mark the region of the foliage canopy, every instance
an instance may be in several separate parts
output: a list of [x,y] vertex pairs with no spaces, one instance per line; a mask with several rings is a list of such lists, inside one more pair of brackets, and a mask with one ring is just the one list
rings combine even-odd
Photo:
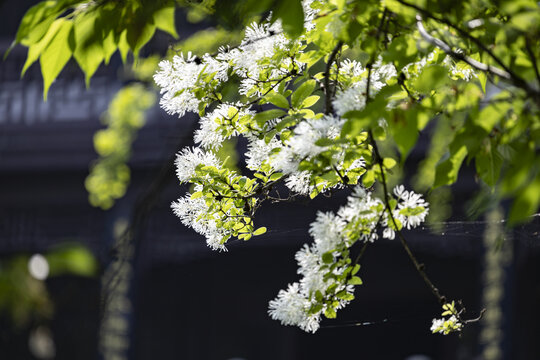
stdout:
[[[15,40],[29,48],[25,69],[39,58],[46,91],[72,55],[86,75],[87,83],[102,62],[106,63],[118,48],[125,62],[129,50],[137,57],[142,46],[150,40],[157,28],[176,36],[173,11],[177,5],[189,7],[193,17],[202,14],[215,17],[225,26],[243,24],[259,14],[258,22],[247,26],[242,42],[203,54],[171,54],[159,64],[154,80],[161,89],[161,106],[170,114],[200,113],[200,129],[195,132],[197,147],[182,149],[176,161],[179,182],[194,184],[193,191],[172,206],[184,223],[205,236],[210,247],[222,250],[231,236],[246,240],[265,232],[266,228],[253,225],[254,214],[264,201],[288,201],[297,196],[316,196],[341,190],[349,192],[348,202],[336,213],[320,213],[309,231],[315,242],[296,253],[302,279],[283,290],[270,304],[270,315],[286,324],[295,324],[307,331],[316,331],[321,317],[335,318],[336,311],[354,299],[354,287],[363,283],[357,275],[360,257],[351,257],[352,246],[361,243],[362,248],[380,237],[391,239],[398,237],[423,279],[443,306],[443,319],[433,321],[432,331],[445,334],[461,330],[470,320],[462,319],[462,310],[438,291],[409,249],[402,230],[413,228],[425,220],[429,207],[423,197],[398,185],[400,170],[423,130],[432,132],[432,145],[419,169],[419,189],[425,191],[455,183],[464,164],[474,165],[477,179],[492,203],[511,198],[510,223],[522,222],[537,211],[540,204],[540,68],[540,13],[538,3],[532,0],[503,1],[487,0],[457,1],[412,0],[348,1],[343,0],[239,1],[234,4],[221,0],[197,3],[166,1],[44,1],[27,11]],[[248,170],[243,173],[225,166],[215,153],[226,140],[243,136],[250,142],[245,157]],[[129,119],[114,121],[115,111],[111,110],[111,126],[128,134],[122,149],[129,149],[134,128]],[[109,208],[122,190],[100,202],[98,185],[94,191],[95,204]],[[120,154],[115,164],[126,162],[129,153],[100,150],[100,155]],[[105,132],[96,137],[97,148],[106,149]],[[133,113],[137,118],[151,102],[134,106]],[[287,197],[278,193],[287,187]],[[118,186],[126,186],[125,175]],[[112,108],[121,102],[119,95]],[[135,87],[128,91],[143,91]]]

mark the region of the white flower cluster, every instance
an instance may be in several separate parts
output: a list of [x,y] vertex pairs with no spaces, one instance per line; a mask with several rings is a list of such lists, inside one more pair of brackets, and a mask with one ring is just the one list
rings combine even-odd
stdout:
[[325,150],[324,146],[315,145],[319,139],[336,139],[339,135],[342,127],[345,121],[337,117],[330,115],[326,115],[316,119],[308,119],[298,124],[294,130],[294,135],[285,142],[284,146],[278,154],[270,159],[270,164],[275,168],[288,174],[298,171],[298,166],[302,160],[308,160]]
[[[291,68],[301,69],[304,65],[294,54],[294,50],[300,52],[298,48],[305,36],[301,36],[297,39],[289,39],[284,35],[281,21],[265,22],[259,24],[254,22],[245,29],[245,37],[238,48],[222,48],[216,59],[229,63],[234,72],[242,79],[239,89],[239,94],[249,96],[260,96],[262,92],[259,86],[261,82],[278,81],[285,76]],[[304,26],[307,32],[315,28],[313,21],[319,11],[310,7],[314,0],[303,0],[302,4],[304,11]],[[274,62],[273,57],[277,50],[282,50],[291,52],[289,57],[278,57]],[[264,78],[259,77],[262,73],[266,74]]]
[[[274,143],[274,147],[267,152],[269,157],[268,162],[274,169],[288,175],[286,182],[287,187],[294,192],[303,195],[307,195],[314,189],[314,185],[311,172],[298,170],[302,161],[311,161],[324,151],[328,150],[329,146],[316,144],[320,140],[336,140],[340,136],[341,130],[345,120],[333,115],[325,115],[319,118],[315,118],[307,119],[301,122],[294,128],[292,136],[281,144]],[[331,158],[332,166],[339,171],[346,175],[351,170],[363,168],[365,164],[362,159],[358,159],[345,168],[344,167],[345,144],[343,150]],[[329,188],[323,184],[323,191]]]
[[[221,242],[222,238],[227,235],[223,228],[217,226],[215,220],[207,218],[208,210],[208,206],[203,198],[192,199],[188,193],[187,195],[170,204],[175,215],[179,217],[184,225],[193,228],[196,232],[205,236],[206,238],[207,245],[213,250],[227,251],[227,249]],[[196,191],[200,191],[203,187],[198,184],[195,188]]]
[[[208,246],[215,250],[226,250],[223,244],[220,243],[225,233],[223,229],[218,227],[214,219],[208,217],[208,206],[203,198],[192,199],[189,193],[187,195],[172,203],[171,207],[175,215],[177,215],[185,226],[191,227],[197,232],[205,236]],[[185,148],[178,154],[175,162],[176,166],[176,174],[181,183],[185,183],[191,180],[196,174],[196,168],[201,165],[208,166],[220,167],[219,161],[214,154],[195,147],[196,148]],[[200,184],[195,186],[195,192],[201,191],[203,187]]]
[[431,329],[432,333],[440,333],[444,335],[447,335],[452,332],[459,331],[462,329],[463,325],[454,314],[448,318],[433,319]]
[[[463,327],[463,324],[459,318],[459,313],[456,309],[454,300],[451,303],[447,302],[442,305],[443,310],[442,314],[443,318],[439,319],[433,319],[431,329],[432,333],[440,333],[444,335],[447,335],[452,332],[461,331]],[[446,318],[443,316],[449,316]]]
[[214,153],[203,150],[197,147],[190,148],[188,147],[183,149],[180,153],[178,153],[175,161],[176,169],[176,174],[181,183],[185,183],[189,181],[194,177],[197,166],[202,165],[207,165],[217,167],[221,166],[217,158]]
[[[315,332],[319,327],[319,322],[328,305],[317,298],[316,294],[320,293],[325,298],[343,290],[348,294],[352,295],[354,291],[354,286],[325,275],[328,271],[322,256],[326,254],[331,254],[335,262],[343,252],[358,241],[375,241],[379,236],[377,230],[378,226],[383,227],[382,236],[392,240],[395,236],[394,227],[389,225],[391,221],[389,214],[381,200],[373,197],[358,186],[353,193],[349,196],[347,204],[341,207],[336,214],[318,212],[316,221],[311,224],[309,233],[315,239],[311,246],[306,245],[295,255],[299,266],[298,273],[303,276],[300,281],[289,286],[287,290],[281,290],[276,299],[269,302],[269,313],[272,318],[280,321],[285,325],[295,325],[308,332]],[[392,215],[396,221],[406,224],[408,228],[415,227],[420,223],[419,219],[424,219],[428,211],[428,205],[421,196],[411,191],[406,191],[401,184],[393,190],[398,202],[396,208],[392,210]],[[338,304],[334,309],[339,309],[348,304],[349,300],[337,298]],[[348,265],[332,269],[333,274],[343,273]],[[333,286],[333,293],[329,294],[327,290]],[[414,215],[408,215],[410,210],[414,210]]]
[[200,128],[195,133],[194,139],[196,143],[201,145],[204,149],[212,149],[216,150],[220,148],[224,140],[245,133],[251,132],[238,120],[246,116],[251,117],[255,114],[250,110],[244,110],[244,105],[240,103],[231,104],[227,103],[222,103],[213,111],[207,114],[200,119]]
[[406,191],[403,185],[399,185],[394,189],[394,193],[399,201],[394,216],[397,219],[408,229],[414,228],[424,221],[428,213],[428,204],[422,197],[422,196],[411,191]]
[[[299,69],[303,64],[291,56],[263,66],[271,68],[271,74],[269,78],[259,79],[263,67],[261,61],[271,59],[277,50],[288,50],[293,47],[292,43],[299,44],[301,39],[291,40],[284,36],[280,21],[274,23],[264,22],[260,24],[253,23],[245,29],[245,36],[240,46],[235,48],[221,47],[216,57],[206,53],[201,59],[190,52],[186,55],[182,54],[173,56],[172,61],[164,60],[159,63],[159,69],[154,76],[154,80],[161,90],[160,106],[170,114],[177,114],[181,117],[187,112],[197,112],[201,103],[207,102],[213,95],[213,90],[228,80],[229,76],[233,73],[242,78],[239,93],[243,95],[248,95],[261,80],[267,81],[281,77],[286,74],[293,62]],[[318,12],[309,6],[314,0],[304,0],[303,5],[306,12],[305,16],[307,29],[314,28],[312,22]],[[203,90],[201,95],[197,96],[196,91],[197,87]],[[260,95],[260,91],[256,90],[254,94]]]
[[[446,67],[453,78],[458,78],[467,81],[477,77],[477,75],[473,68],[467,64],[463,62],[456,62],[450,55],[446,55],[443,60],[441,64]],[[435,64],[439,54],[443,51],[437,48],[416,62],[409,64],[403,68],[403,72],[409,76],[411,72],[420,73],[424,67],[429,66],[427,65]]]
[[[344,88],[338,91],[332,103],[335,111],[339,116],[343,116],[347,112],[355,110],[362,110],[365,106],[367,86],[367,73],[360,63],[348,60],[343,62],[340,67],[339,72],[344,78],[349,79],[346,83]],[[370,77],[370,97],[379,92],[388,83],[386,82],[398,74],[393,65],[387,64],[383,66],[381,58],[373,65]]]
[[446,56],[443,63],[450,71],[453,77],[462,79],[466,81],[469,81],[474,78],[478,76],[474,69],[466,63],[462,62],[458,62],[456,63],[454,59],[450,56]]
[[181,117],[187,112],[197,112],[202,99],[197,98],[193,90],[200,86],[201,79],[205,76],[212,76],[215,82],[214,87],[228,79],[228,64],[217,60],[207,54],[201,59],[193,55],[189,52],[185,58],[183,54],[174,56],[172,61],[164,60],[159,63],[159,69],[154,76],[154,80],[161,89],[161,93],[160,106],[170,114],[177,114]]
[[302,0],[302,4],[304,13],[304,27],[308,32],[314,29],[315,28],[315,24],[313,22],[315,19],[319,11],[315,9],[311,6],[314,1],[315,0]]
[[[354,286],[339,282],[331,278],[325,279],[325,274],[327,270],[323,268],[322,254],[317,246],[317,242],[326,242],[327,238],[319,238],[315,237],[315,243],[310,247],[306,245],[297,253],[295,257],[299,266],[298,273],[303,276],[300,281],[289,285],[288,290],[280,290],[276,299],[269,301],[269,315],[275,320],[280,320],[282,324],[298,326],[304,331],[313,333],[317,331],[320,325],[321,317],[328,305],[323,305],[316,308],[320,300],[314,295],[318,292],[323,296],[333,295],[327,293],[327,289],[334,284],[334,292],[344,291],[351,296],[354,291]],[[351,300],[337,299],[338,304],[333,308],[340,309],[348,304]],[[332,271],[338,275],[345,270],[345,267],[338,267]],[[319,213],[319,219],[328,215]],[[340,230],[336,228],[336,236]]]
[[[246,178],[240,184],[235,184],[241,177],[223,168],[213,151],[218,150],[226,139],[242,135],[249,140],[249,150],[246,154],[248,168],[255,171],[260,170],[261,165],[268,162],[270,155],[284,146],[277,136],[269,142],[259,138],[261,130],[253,121],[254,112],[250,109],[253,102],[226,103],[221,100],[220,88],[233,74],[241,79],[239,93],[248,97],[261,94],[262,89],[271,89],[293,70],[298,71],[305,65],[297,60],[303,38],[291,40],[284,35],[280,22],[271,23],[267,21],[260,24],[253,23],[245,29],[245,38],[237,48],[222,47],[215,56],[207,54],[199,58],[191,53],[175,56],[170,60],[161,61],[154,80],[161,89],[160,106],[170,114],[182,116],[187,112],[204,113],[212,103],[219,103],[215,108],[201,116],[199,129],[194,133],[194,140],[199,147],[182,149],[175,162],[177,175],[181,183],[196,183],[194,194],[188,194],[171,205],[174,212],[185,225],[204,235],[209,246],[215,250],[226,250],[224,243],[232,234],[250,236],[252,224],[244,209],[254,205],[257,200],[252,198],[240,207],[232,199],[237,191],[251,181]],[[212,175],[195,171],[205,166],[213,168],[214,175],[225,176],[221,179],[224,192],[234,192],[225,197],[217,189],[207,190],[213,187]],[[309,6],[314,0],[304,0],[305,28],[311,30],[317,11]],[[279,55],[273,60],[275,53],[288,53],[286,57]],[[247,188],[253,188],[252,182]]]
[[[354,298],[354,286],[362,283],[355,274],[360,267],[350,259],[350,248],[357,242],[374,242],[380,238],[392,240],[401,229],[412,229],[424,222],[429,211],[429,205],[421,196],[398,185],[381,200],[357,184],[362,182],[368,186],[381,177],[376,171],[368,131],[358,127],[361,122],[347,123],[348,113],[365,109],[367,100],[382,95],[387,84],[396,83],[397,71],[393,64],[384,64],[381,57],[367,70],[359,61],[341,58],[348,54],[339,52],[328,72],[315,74],[317,63],[327,61],[328,49],[319,44],[318,34],[310,31],[319,26],[339,37],[347,23],[342,18],[323,11],[331,20],[317,20],[318,8],[328,9],[336,4],[311,4],[316,0],[303,0],[305,34],[291,40],[284,32],[280,21],[253,23],[246,28],[244,40],[236,47],[221,47],[216,55],[195,56],[190,53],[175,56],[169,61],[162,61],[154,78],[161,91],[160,106],[170,114],[182,116],[187,112],[198,112],[201,117],[194,135],[195,147],[188,147],[179,152],[176,161],[176,174],[181,183],[195,184],[192,192],[172,203],[171,207],[183,224],[204,235],[208,246],[214,250],[226,251],[225,243],[232,236],[245,240],[264,233],[264,227],[255,230],[252,218],[261,201],[275,198],[269,195],[278,180],[284,182],[292,194],[315,196],[330,189],[355,186],[344,205],[335,212],[319,212],[308,230],[314,242],[304,245],[296,254],[300,279],[279,292],[276,298],[269,303],[269,315],[284,324],[297,326],[307,332],[317,332],[323,315],[331,319]],[[246,167],[254,172],[253,179],[224,167],[215,154],[227,139],[241,136],[247,139]],[[446,67],[450,77],[468,80],[475,75],[472,70],[434,50],[419,61],[403,67],[403,75],[415,77],[426,67],[436,63]],[[461,330],[463,325],[452,303],[443,305],[442,319],[434,319],[431,331],[445,334]],[[225,102],[222,91],[232,78],[239,80],[238,91],[242,101]],[[329,98],[324,115],[316,104],[322,89]],[[405,102],[400,96],[393,96],[386,108],[391,109]],[[377,117],[370,120],[385,129],[387,120]],[[254,105],[265,106],[263,113],[255,114]],[[383,158],[380,169],[393,167]],[[415,83],[411,81],[411,90],[415,91]]]
[[[236,74],[242,78],[239,90],[239,94],[247,95],[253,88],[257,86],[262,69],[260,62],[264,59],[272,58],[276,50],[284,49],[288,46],[290,41],[282,33],[281,25],[277,22],[272,24],[268,23],[257,24],[255,22],[246,28],[245,37],[240,46],[232,49],[226,48],[222,48],[216,58],[221,61],[230,63]],[[274,70],[273,75],[278,76],[280,67]],[[256,91],[256,95],[260,95],[260,91]]]

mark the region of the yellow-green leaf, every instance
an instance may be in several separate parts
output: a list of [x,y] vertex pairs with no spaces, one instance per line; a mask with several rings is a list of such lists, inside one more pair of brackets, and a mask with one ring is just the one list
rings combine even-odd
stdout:
[[85,79],[87,87],[89,86],[90,79],[104,59],[104,52],[102,46],[101,35],[96,28],[96,12],[90,12],[76,18],[74,24],[74,28],[76,47],[73,55],[81,68],[85,74]]
[[174,5],[166,7],[155,12],[153,17],[154,23],[158,29],[162,30],[172,35],[173,37],[178,38],[178,35],[176,31],[175,22],[175,7]]
[[126,63],[127,59],[127,56],[130,49],[129,45],[127,41],[127,30],[124,30],[119,36],[118,43],[118,47],[123,63]]
[[30,46],[28,52],[26,61],[24,65],[21,74],[22,78],[27,70],[41,55],[43,51],[53,38],[60,29],[62,25],[66,20],[61,17],[52,23],[44,37],[37,43]]
[[61,22],[60,27],[56,34],[42,53],[40,57],[40,62],[44,85],[44,100],[47,100],[48,89],[72,56],[72,49],[70,45],[69,38],[73,28],[73,22],[68,20]]
[[29,9],[25,14],[19,26],[16,36],[16,42],[24,45],[29,46],[39,41],[46,33],[60,12],[56,1],[42,1]]
[[279,107],[287,109],[289,108],[289,104],[288,100],[284,96],[280,94],[275,92],[272,92],[265,96],[266,100],[275,105]]
[[300,107],[300,106],[305,99],[312,94],[315,88],[316,84],[314,80],[308,80],[298,87],[294,92],[291,97],[291,102],[293,107],[296,108]]
[[261,227],[259,228],[253,232],[253,235],[256,236],[261,235],[265,233],[266,233],[267,229],[266,227]]
[[314,105],[319,100],[320,96],[316,95],[313,95],[308,97],[302,102],[301,107],[302,108],[308,108]]
[[118,48],[117,44],[115,40],[115,35],[113,30],[110,30],[108,34],[104,38],[102,43],[104,60],[105,64],[108,64],[111,57],[117,49]]

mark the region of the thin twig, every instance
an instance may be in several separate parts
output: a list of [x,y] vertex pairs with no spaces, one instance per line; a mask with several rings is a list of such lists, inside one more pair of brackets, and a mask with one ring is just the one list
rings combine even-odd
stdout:
[[537,59],[530,45],[530,41],[528,37],[526,37],[525,40],[525,48],[529,56],[533,66],[538,84],[540,87],[540,73],[538,67]]
[[464,320],[463,323],[466,324],[480,321],[481,320],[483,316],[486,311],[486,310],[484,307],[480,312],[478,317],[476,318]]
[[337,54],[343,45],[343,41],[339,41],[331,53],[327,62],[325,71],[324,76],[324,81],[325,103],[325,114],[331,114],[333,111],[332,102],[331,104],[332,96],[332,91],[330,87],[330,73],[331,67]]
[[390,208],[390,202],[385,173],[383,165],[383,159],[380,154],[378,147],[371,130],[368,130],[370,140],[374,153],[376,161],[380,169],[381,175],[381,183],[383,187],[385,207],[393,224],[400,241],[408,256],[413,263],[417,271],[441,304],[446,303],[446,297],[442,295],[438,289],[429,278],[426,273],[424,265],[419,262],[412,252],[405,238],[398,227],[395,219]]

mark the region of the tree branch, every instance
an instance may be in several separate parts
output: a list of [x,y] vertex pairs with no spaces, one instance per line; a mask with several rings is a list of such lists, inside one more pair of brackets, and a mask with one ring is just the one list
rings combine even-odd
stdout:
[[[488,54],[502,69],[487,65],[454,51],[450,47],[450,52],[441,47],[445,52],[456,59],[467,62],[471,66],[479,70],[487,72],[498,76],[509,81],[516,86],[526,91],[528,95],[532,97],[540,104],[540,92],[530,87],[526,81],[515,73],[480,40],[447,19],[438,17],[426,10],[414,4],[409,3],[403,0],[397,0],[400,4],[414,9],[418,11],[417,20],[417,26],[423,37],[425,33],[432,39],[436,39],[429,35],[421,23],[422,20],[421,15],[450,27],[459,33],[459,35],[471,41],[477,45],[479,49]],[[424,34],[420,30],[419,23],[422,27]],[[465,58],[473,61],[471,62],[466,61]],[[447,44],[443,42],[449,50],[449,47]],[[433,45],[440,47],[438,43]]]
[[441,49],[446,53],[454,58],[465,62],[475,69],[482,71],[491,73],[500,77],[508,80],[512,80],[512,75],[506,71],[493,66],[482,63],[466,55],[462,51],[458,52],[453,50],[450,46],[443,41],[439,39],[434,37],[427,32],[422,22],[422,18],[420,14],[416,15],[417,25],[418,30],[422,37],[427,41],[433,45]]
[[331,114],[333,111],[332,102],[331,104],[332,96],[332,91],[330,87],[330,73],[331,67],[339,51],[343,45],[343,41],[339,41],[331,53],[327,62],[324,77],[324,81],[325,103],[325,114]]
[[390,208],[390,198],[389,200],[386,178],[383,166],[383,159],[380,154],[378,147],[371,130],[368,131],[371,145],[372,145],[376,161],[380,169],[381,175],[381,183],[383,187],[385,207],[392,222],[402,245],[411,261],[412,261],[417,271],[440,303],[442,304],[446,303],[446,297],[442,295],[438,289],[428,277],[425,271],[425,266],[419,262],[412,252],[405,238],[398,227],[395,219]]
[[539,86],[540,86],[540,74],[536,57],[530,45],[530,41],[528,37],[525,37],[525,48],[529,56],[534,69],[537,81]]

